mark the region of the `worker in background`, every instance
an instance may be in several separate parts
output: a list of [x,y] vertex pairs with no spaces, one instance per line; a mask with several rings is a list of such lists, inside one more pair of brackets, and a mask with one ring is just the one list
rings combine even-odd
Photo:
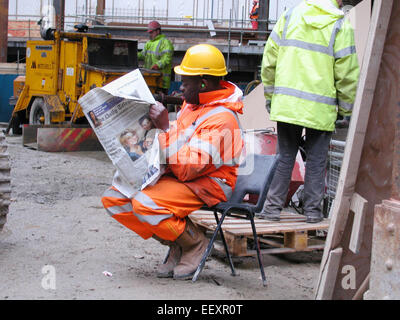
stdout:
[[316,223],[323,219],[321,204],[324,196],[326,160],[331,137],[338,115],[347,116],[351,114],[358,84],[359,68],[355,47],[353,29],[341,10],[342,0],[304,0],[298,5],[286,11],[279,19],[267,41],[263,55],[261,77],[264,85],[267,107],[270,111],[270,119],[277,122],[278,148],[280,159],[260,217],[275,221],[280,220],[280,213],[285,203],[292,172],[304,127],[305,129],[305,145],[306,157],[303,207],[307,223]]
[[243,145],[237,113],[242,113],[242,92],[235,84],[221,80],[227,74],[224,56],[216,47],[206,44],[199,44],[188,49],[180,65],[174,68],[174,72],[182,76],[182,84],[180,89],[183,93],[184,101],[176,121],[169,123],[167,109],[160,103],[151,106],[149,114],[156,128],[162,130],[158,137],[161,150],[166,160],[166,172],[154,185],[146,187],[131,199],[126,197],[113,187],[106,191],[102,200],[104,206],[113,218],[145,239],[153,238],[170,247],[170,251],[167,262],[159,266],[157,273],[158,277],[172,277],[176,279],[184,279],[191,278],[196,270],[207,247],[208,241],[204,234],[188,217],[194,211],[205,205],[212,206],[229,199],[236,183],[238,163]]
[[250,17],[253,31],[258,29],[258,20],[257,22],[259,15],[259,1],[257,0],[253,0],[253,5],[250,13]]
[[172,42],[168,39],[167,39],[165,35],[161,33],[161,25],[156,21],[151,21],[148,25],[148,32],[150,39],[145,45],[143,50],[138,53],[138,60],[144,60],[144,68],[155,70],[162,72],[162,92],[167,95],[169,89],[171,80],[172,60],[174,49]]

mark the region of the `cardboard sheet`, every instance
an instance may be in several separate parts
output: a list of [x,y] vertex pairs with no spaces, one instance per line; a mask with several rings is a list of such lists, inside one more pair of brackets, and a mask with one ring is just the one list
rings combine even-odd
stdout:
[[239,114],[239,119],[241,123],[244,130],[253,129],[255,130],[271,128],[272,127],[276,130],[276,122],[270,120],[269,114],[265,106],[264,88],[261,82],[256,88],[243,98],[244,107],[244,111],[242,115]]
[[362,64],[363,58],[368,36],[369,26],[370,26],[371,10],[371,0],[364,0],[349,11],[348,16],[351,23],[354,29],[354,33],[356,49],[360,67]]

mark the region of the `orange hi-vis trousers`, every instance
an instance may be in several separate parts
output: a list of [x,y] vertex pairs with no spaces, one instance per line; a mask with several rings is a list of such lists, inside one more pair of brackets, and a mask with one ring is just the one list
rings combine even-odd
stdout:
[[154,234],[165,240],[175,241],[183,232],[186,224],[185,217],[192,212],[201,208],[205,203],[183,183],[179,181],[174,177],[165,175],[153,186],[148,186],[137,194],[131,199],[126,197],[115,188],[111,187],[103,193],[102,201],[103,205],[108,213],[115,219],[123,225],[136,233],[144,239],[148,239]]

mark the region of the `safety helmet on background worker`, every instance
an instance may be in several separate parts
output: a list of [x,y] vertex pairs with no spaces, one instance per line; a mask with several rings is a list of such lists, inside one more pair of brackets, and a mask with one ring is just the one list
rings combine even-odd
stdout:
[[226,75],[227,73],[225,62],[225,59],[221,51],[217,48],[211,45],[207,44],[199,44],[189,48],[186,52],[180,65],[176,66],[174,69],[175,73],[182,75],[188,76],[205,75],[217,76],[217,77]]
[[161,26],[158,21],[151,21],[150,23],[149,21],[148,28],[147,32],[151,32],[158,29],[161,29]]

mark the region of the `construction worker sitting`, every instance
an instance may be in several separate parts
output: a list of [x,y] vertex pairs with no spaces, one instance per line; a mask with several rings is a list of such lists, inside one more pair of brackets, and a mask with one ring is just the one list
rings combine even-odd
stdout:
[[116,188],[112,187],[106,191],[102,200],[104,206],[113,218],[145,239],[153,237],[161,243],[170,247],[170,253],[167,262],[159,266],[157,273],[158,277],[172,277],[176,279],[187,279],[192,277],[209,243],[204,233],[187,217],[194,211],[205,205],[212,206],[229,199],[237,179],[237,168],[243,145],[237,112],[242,113],[242,92],[235,84],[221,80],[227,73],[223,54],[214,46],[206,44],[199,44],[188,49],[180,65],[175,67],[174,72],[182,76],[183,104],[176,121],[169,122],[167,109],[160,103],[151,106],[149,114],[154,126],[163,131],[159,136],[160,147],[166,159],[166,172],[154,185],[148,186],[130,199],[121,194]]
[[149,69],[162,71],[162,92],[167,95],[170,86],[172,65],[172,59],[174,48],[172,43],[165,35],[161,33],[161,25],[156,21],[151,21],[148,25],[148,32],[150,39],[145,45],[143,50],[138,53],[138,60],[144,60],[144,64],[143,67]]

